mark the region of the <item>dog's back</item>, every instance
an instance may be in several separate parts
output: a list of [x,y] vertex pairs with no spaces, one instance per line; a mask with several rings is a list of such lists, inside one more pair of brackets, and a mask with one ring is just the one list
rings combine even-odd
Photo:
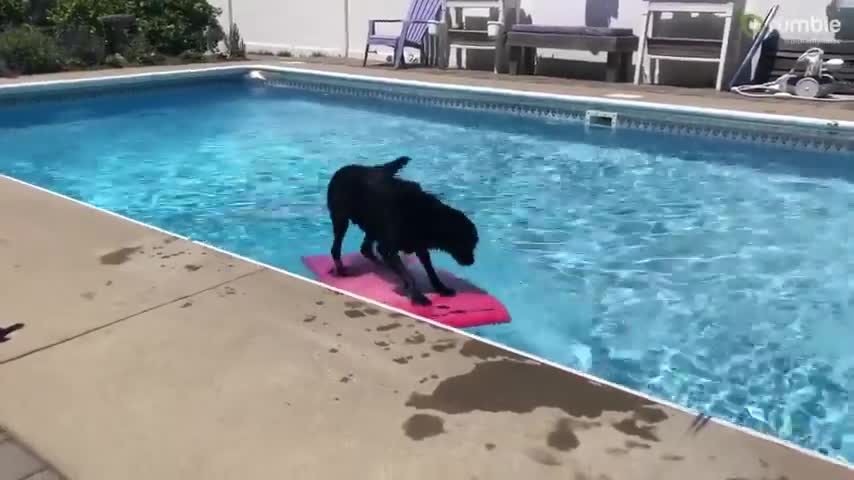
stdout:
[[386,164],[374,166],[350,165],[343,167],[336,172],[330,180],[327,192],[327,206],[332,216],[340,215],[348,217],[364,229],[363,218],[372,212],[376,213],[395,196],[396,184],[404,181],[396,178],[397,173],[409,162],[409,157],[401,157]]
[[408,253],[417,250],[439,249],[450,253],[463,264],[468,263],[478,239],[476,227],[463,213],[445,204],[434,195],[422,189],[418,183],[396,177],[397,173],[408,163],[409,158],[401,157],[396,160],[380,166],[365,166],[353,165],[345,166],[335,173],[330,181],[327,197],[328,206],[333,225],[337,224],[346,230],[346,222],[351,221],[363,230],[366,235],[383,243],[388,242]]

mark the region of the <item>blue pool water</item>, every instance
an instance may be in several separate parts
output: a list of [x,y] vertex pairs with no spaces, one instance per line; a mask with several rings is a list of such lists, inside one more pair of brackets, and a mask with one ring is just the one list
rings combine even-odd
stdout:
[[[326,182],[337,168],[350,162],[381,163],[405,153],[413,158],[403,175],[419,181],[471,215],[482,233],[476,266],[464,270],[439,254],[438,262],[487,288],[507,305],[515,320],[509,325],[476,329],[482,336],[850,461],[854,460],[854,351],[851,347],[854,292],[854,170],[850,158],[632,132],[609,133],[484,113],[451,111],[248,86],[240,81],[218,81],[141,92],[0,107],[0,172],[286,269],[307,275],[299,255],[328,252],[331,236],[324,204]],[[361,237],[352,230],[345,247],[355,250]]]

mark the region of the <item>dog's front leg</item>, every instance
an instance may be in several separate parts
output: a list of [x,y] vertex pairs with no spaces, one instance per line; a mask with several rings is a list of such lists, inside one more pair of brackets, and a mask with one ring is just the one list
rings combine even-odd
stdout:
[[403,282],[405,291],[408,293],[413,303],[424,306],[431,304],[431,301],[421,292],[418,289],[414,279],[400,259],[396,251],[390,251],[380,244],[379,250],[385,262]]
[[433,266],[429,252],[425,250],[420,250],[415,253],[423,266],[434,289],[442,296],[453,296],[456,292],[452,289],[444,285],[439,278]]

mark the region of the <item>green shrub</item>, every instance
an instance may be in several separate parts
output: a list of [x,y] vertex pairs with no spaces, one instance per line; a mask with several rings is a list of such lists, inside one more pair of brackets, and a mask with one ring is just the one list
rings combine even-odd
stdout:
[[222,11],[204,0],[137,0],[132,3],[133,7],[131,13],[137,16],[140,28],[146,35],[151,44],[160,52],[171,55],[177,55],[187,50],[200,51],[205,51],[209,49],[208,33],[210,29],[214,29],[219,26],[217,18]]
[[[99,19],[105,15],[128,14],[135,16],[139,30],[145,34],[150,44],[159,52],[171,55],[178,55],[187,50],[202,51],[210,50],[210,37],[222,32],[217,19],[221,11],[205,0],[61,0],[50,13],[49,19],[58,29],[84,27],[94,34],[104,35],[103,26]],[[223,37],[219,37],[215,43],[219,42]]]
[[40,26],[45,26],[49,25],[48,19],[49,13],[56,5],[59,0],[24,0],[24,3],[29,6],[28,12],[24,12],[29,16],[29,23]]
[[0,34],[0,57],[5,63],[8,69],[23,74],[51,73],[62,69],[62,53],[54,38],[28,26],[6,30]]
[[5,26],[10,25],[19,25],[23,23],[27,20],[27,12],[25,7],[24,0],[0,0],[0,29]]
[[168,59],[163,55],[155,52],[139,60],[139,63],[143,65],[164,65],[168,63]]
[[138,33],[131,38],[123,54],[128,61],[132,63],[144,63],[155,53],[155,49],[151,45],[144,34]]
[[106,49],[106,42],[104,38],[98,34],[92,32],[85,26],[78,27],[67,27],[63,30],[58,32],[56,36],[62,49],[70,60],[72,64],[79,66],[93,66],[103,63],[107,54]]
[[208,26],[205,34],[206,42],[206,50],[213,53],[218,54],[220,53],[220,43],[226,41],[226,35],[218,21],[213,24]]
[[130,2],[126,0],[63,0],[58,2],[48,15],[48,19],[59,31],[72,30],[85,30],[94,35],[104,36],[103,26],[99,18],[103,16],[128,13]]
[[17,26],[26,23],[39,26],[44,26],[47,22],[47,13],[55,4],[57,0],[0,0],[0,29],[5,26]]
[[[106,57],[105,27],[103,17],[111,15],[132,15],[136,20],[136,28],[130,28],[130,39],[124,32],[113,32],[115,46],[110,53],[118,53],[132,63],[155,64],[163,63],[167,60],[163,55],[180,56],[189,61],[195,61],[206,52],[220,53],[220,43],[225,42],[230,56],[245,56],[245,48],[239,37],[233,43],[226,36],[217,19],[221,11],[204,0],[0,0],[0,31],[11,28],[4,40],[3,59],[10,69],[23,73],[58,69],[62,64],[62,54],[67,55],[67,65],[90,66],[103,63]],[[28,23],[47,24],[54,31],[53,38],[44,32],[15,28]]]
[[203,53],[193,50],[188,50],[181,53],[178,57],[183,61],[189,63],[196,63],[201,62],[205,59]]
[[112,15],[104,16],[99,19],[103,25],[104,35],[109,53],[114,54],[120,54],[127,49],[130,37],[130,32],[134,29],[135,23],[135,16],[127,14],[121,14],[117,15]]

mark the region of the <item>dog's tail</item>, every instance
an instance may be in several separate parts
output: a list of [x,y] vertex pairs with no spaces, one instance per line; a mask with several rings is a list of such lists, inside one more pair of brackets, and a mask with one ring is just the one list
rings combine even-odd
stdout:
[[381,169],[390,176],[394,176],[402,169],[407,165],[410,160],[410,158],[406,156],[401,156],[395,160],[385,164],[377,167]]

